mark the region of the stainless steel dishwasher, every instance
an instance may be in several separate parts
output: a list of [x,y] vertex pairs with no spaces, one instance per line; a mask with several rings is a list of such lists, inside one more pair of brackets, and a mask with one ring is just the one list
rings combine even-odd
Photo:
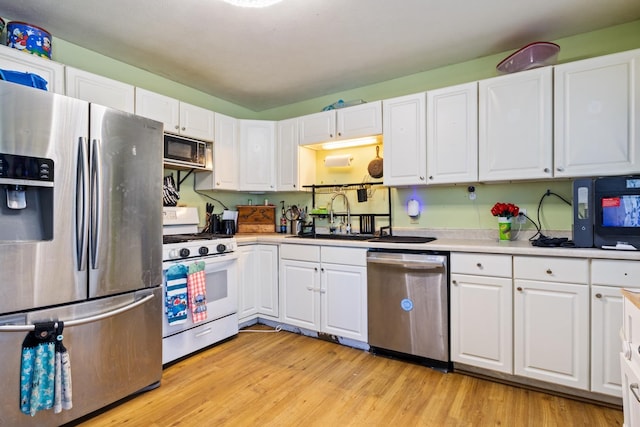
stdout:
[[449,307],[448,252],[391,250],[372,250],[367,254],[368,306],[368,330],[369,344],[373,353],[411,359],[422,364],[447,371],[451,368],[449,349]]

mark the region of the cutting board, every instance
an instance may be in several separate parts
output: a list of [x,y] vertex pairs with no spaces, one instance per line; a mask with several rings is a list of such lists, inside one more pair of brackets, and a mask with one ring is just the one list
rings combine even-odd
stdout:
[[276,230],[276,206],[241,205],[237,205],[238,215],[238,228],[237,233],[274,233]]

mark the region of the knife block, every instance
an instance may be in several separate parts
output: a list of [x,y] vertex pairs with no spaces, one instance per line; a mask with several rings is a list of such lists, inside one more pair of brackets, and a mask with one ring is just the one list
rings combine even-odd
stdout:
[[242,205],[237,206],[238,214],[238,228],[237,233],[276,233],[276,206]]

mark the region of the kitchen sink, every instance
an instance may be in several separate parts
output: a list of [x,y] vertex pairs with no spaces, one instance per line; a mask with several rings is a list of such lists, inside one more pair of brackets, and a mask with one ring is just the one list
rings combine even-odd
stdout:
[[292,237],[312,239],[323,239],[336,240],[359,241],[366,241],[372,239],[374,236],[371,234],[310,234],[301,235],[293,236]]

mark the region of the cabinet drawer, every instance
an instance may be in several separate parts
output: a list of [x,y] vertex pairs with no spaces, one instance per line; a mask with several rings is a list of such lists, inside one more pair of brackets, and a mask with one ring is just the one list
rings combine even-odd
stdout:
[[595,285],[607,285],[631,288],[636,288],[640,287],[640,262],[628,260],[627,261],[617,260],[611,260],[593,259],[591,266],[591,282]]
[[561,258],[524,256],[515,256],[513,260],[514,270],[514,278],[519,279],[526,279],[540,281],[550,281],[572,283],[582,283],[587,284],[589,279],[589,263],[588,259]]
[[357,266],[366,266],[366,257],[367,249],[365,249],[337,247],[321,247],[322,263],[329,263],[350,265]]
[[451,271],[453,273],[499,277],[512,277],[512,257],[508,255],[480,254],[476,253],[451,253]]
[[288,259],[305,261],[316,262],[320,262],[320,246],[301,245],[284,244],[280,246],[280,259]]

